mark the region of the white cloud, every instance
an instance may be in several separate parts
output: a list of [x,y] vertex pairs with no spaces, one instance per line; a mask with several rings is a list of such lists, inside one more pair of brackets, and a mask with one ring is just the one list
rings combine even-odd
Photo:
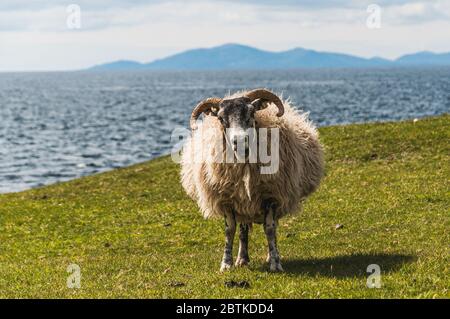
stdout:
[[387,6],[384,12],[385,18],[392,24],[414,25],[415,24],[427,22],[446,21],[450,21],[450,1],[445,1],[414,2],[400,5]]

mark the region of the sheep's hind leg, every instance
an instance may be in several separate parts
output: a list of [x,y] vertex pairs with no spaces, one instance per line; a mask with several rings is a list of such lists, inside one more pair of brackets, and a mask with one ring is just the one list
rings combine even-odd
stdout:
[[232,251],[233,247],[233,242],[235,234],[236,228],[236,222],[235,218],[234,213],[230,213],[225,216],[225,237],[226,237],[224,253],[223,258],[221,264],[220,271],[222,272],[231,268],[233,261]]
[[239,249],[238,256],[235,263],[236,266],[243,266],[247,265],[250,261],[248,251],[249,230],[250,226],[249,224],[242,223],[240,224],[239,243]]
[[268,258],[269,266],[270,271],[283,271],[283,269],[280,262],[280,258],[277,246],[276,231],[277,226],[277,222],[275,219],[275,212],[273,204],[264,205],[264,216],[265,216],[263,225],[266,236],[268,242],[269,250]]

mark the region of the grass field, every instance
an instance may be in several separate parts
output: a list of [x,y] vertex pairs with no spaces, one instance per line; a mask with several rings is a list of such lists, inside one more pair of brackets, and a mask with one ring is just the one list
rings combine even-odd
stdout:
[[[321,138],[326,147],[327,171],[321,187],[307,202],[301,214],[283,219],[279,231],[279,245],[285,272],[280,274],[269,273],[265,264],[266,244],[262,229],[256,226],[250,236],[250,265],[222,274],[218,272],[224,241],[222,220],[204,220],[193,202],[186,197],[179,183],[179,167],[166,157],[131,167],[20,193],[0,195],[0,297],[80,298],[91,297],[174,298],[218,297],[233,298],[330,298],[339,297],[399,298],[410,297],[419,298],[450,297],[450,271],[449,254],[450,232],[450,115],[408,122],[341,126],[321,128]],[[378,264],[381,269],[381,289],[366,288],[367,270],[369,264]],[[67,289],[68,265],[74,263],[81,267],[81,289]],[[249,282],[248,288],[230,287],[225,283],[232,280]],[[342,224],[343,228],[335,230],[335,224]]]

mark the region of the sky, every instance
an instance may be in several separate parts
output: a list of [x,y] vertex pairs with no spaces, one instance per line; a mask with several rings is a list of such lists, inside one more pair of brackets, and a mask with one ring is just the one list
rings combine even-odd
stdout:
[[189,49],[201,47],[211,47],[227,43],[238,43],[272,51],[279,51],[300,47],[322,51],[342,52],[365,57],[379,56],[392,59],[405,54],[420,51],[450,52],[450,0],[390,0],[326,0],[322,1],[310,0],[303,1],[285,0],[223,0],[219,1],[203,0],[152,0],[0,0],[0,71],[76,70],[111,61],[124,59],[147,62]]

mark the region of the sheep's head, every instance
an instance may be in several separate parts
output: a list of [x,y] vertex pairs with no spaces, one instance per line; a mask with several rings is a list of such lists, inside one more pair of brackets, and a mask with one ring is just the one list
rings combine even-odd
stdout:
[[255,112],[266,108],[269,102],[274,103],[278,108],[278,112],[277,116],[281,117],[284,113],[283,104],[279,97],[270,91],[263,89],[258,89],[245,93],[241,97],[223,99],[217,98],[209,98],[199,103],[192,112],[190,125],[192,130],[196,130],[196,119],[203,113],[217,117],[221,124],[229,142],[236,153],[238,145],[245,145],[245,154],[248,154],[249,140],[248,130],[254,128],[255,120]]

